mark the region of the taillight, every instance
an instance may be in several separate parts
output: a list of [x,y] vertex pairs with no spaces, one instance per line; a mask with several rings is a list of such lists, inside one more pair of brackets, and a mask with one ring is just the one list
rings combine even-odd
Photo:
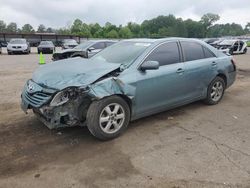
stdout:
[[234,59],[231,59],[231,62],[233,66],[234,70],[235,72],[236,70],[236,63]]

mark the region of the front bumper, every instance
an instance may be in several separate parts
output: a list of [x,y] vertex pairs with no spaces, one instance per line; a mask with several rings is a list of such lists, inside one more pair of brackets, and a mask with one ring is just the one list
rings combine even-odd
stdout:
[[[49,89],[44,88],[37,84],[30,79],[25,85],[21,97],[21,108],[26,114],[29,109],[32,109],[34,113],[38,118],[41,121],[50,129],[65,127],[70,127],[78,125],[82,126],[86,124],[84,122],[87,106],[90,104],[87,93],[84,90],[78,97],[69,100],[69,101],[62,105],[54,107],[50,106],[51,101],[57,92],[57,90]],[[28,90],[33,87],[32,93]]]
[[52,48],[38,48],[38,51],[44,53],[53,53],[54,49]]

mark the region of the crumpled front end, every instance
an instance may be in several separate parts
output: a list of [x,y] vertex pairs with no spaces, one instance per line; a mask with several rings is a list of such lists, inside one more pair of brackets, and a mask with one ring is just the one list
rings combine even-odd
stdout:
[[79,86],[80,87],[69,87],[62,90],[58,90],[50,89],[41,86],[31,80],[26,83],[21,97],[22,98],[22,102],[21,106],[25,113],[28,109],[32,109],[36,115],[47,127],[51,129],[65,127],[79,126],[84,126],[88,109],[92,101],[102,99],[102,98],[114,95],[122,95],[126,96],[129,100],[133,101],[135,94],[135,87],[124,83],[116,77],[110,76],[106,78],[100,79],[84,88]]
[[[21,102],[21,106],[24,112],[27,113],[28,109],[32,109],[37,116],[47,127],[51,129],[70,126],[81,125],[84,118],[80,118],[84,116],[84,108],[82,103],[85,101],[86,105],[89,101],[86,97],[83,90],[80,91],[76,88],[68,88],[62,91],[57,90],[43,87],[31,80],[29,80],[25,85],[21,97],[22,101]],[[65,93],[69,95],[67,100],[64,104],[64,101],[57,101],[57,104],[54,100],[60,93],[64,94]],[[78,113],[83,112],[83,116]],[[61,96],[64,97],[66,96]]]

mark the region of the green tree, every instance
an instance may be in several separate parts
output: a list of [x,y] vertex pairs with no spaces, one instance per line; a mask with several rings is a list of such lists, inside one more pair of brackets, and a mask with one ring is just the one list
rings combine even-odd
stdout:
[[245,31],[246,33],[250,33],[250,22],[248,22],[245,27]]
[[131,31],[133,36],[131,37],[142,37],[140,36],[141,34],[141,26],[139,24],[130,22],[127,24],[127,26],[130,30]]
[[73,25],[71,27],[71,33],[76,34],[80,34],[82,31],[83,22],[79,19],[76,19],[73,23]]
[[119,38],[119,35],[117,31],[116,30],[112,30],[108,32],[105,36],[105,37],[110,38]]
[[132,33],[128,27],[122,27],[119,31],[119,36],[122,38],[131,38],[132,37]]
[[41,23],[38,27],[37,32],[40,33],[45,33],[46,31],[46,27],[42,24]]
[[208,13],[202,16],[200,21],[203,25],[205,30],[205,36],[207,36],[207,34],[209,31],[209,30],[215,22],[217,22],[220,18],[220,16],[216,14],[210,13]]
[[192,38],[201,38],[205,37],[205,30],[202,23],[188,19],[189,20],[185,20],[184,22],[187,32],[187,37]]
[[22,28],[22,32],[25,33],[34,33],[35,32],[33,28],[30,24],[25,24]]
[[13,22],[12,22],[8,24],[6,28],[6,32],[15,33],[16,33],[18,28],[17,29],[17,24]]
[[45,32],[48,33],[55,33],[55,30],[53,28],[49,27],[48,27]]
[[102,27],[97,23],[93,24],[89,24],[89,29],[92,36],[97,36],[101,33],[102,29]]
[[5,32],[6,30],[6,25],[4,21],[0,20],[0,32]]

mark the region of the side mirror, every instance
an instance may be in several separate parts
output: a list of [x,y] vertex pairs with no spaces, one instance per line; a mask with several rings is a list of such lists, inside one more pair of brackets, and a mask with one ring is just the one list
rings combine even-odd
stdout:
[[93,47],[89,47],[91,48],[88,48],[89,53],[90,52],[96,49]]
[[157,61],[145,61],[145,63],[144,61],[140,67],[140,70],[143,71],[150,70],[154,70],[159,69],[159,62]]

